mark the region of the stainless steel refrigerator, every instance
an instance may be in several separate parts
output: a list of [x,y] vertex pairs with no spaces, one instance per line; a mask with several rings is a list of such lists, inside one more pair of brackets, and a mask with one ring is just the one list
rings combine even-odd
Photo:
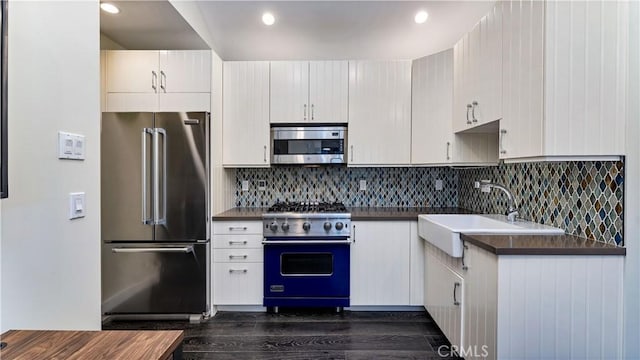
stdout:
[[210,262],[209,205],[209,114],[204,112],[172,113],[103,113],[101,128],[101,226],[102,248],[102,311],[104,315],[126,315],[132,317],[149,317],[202,316],[209,314],[209,266]]

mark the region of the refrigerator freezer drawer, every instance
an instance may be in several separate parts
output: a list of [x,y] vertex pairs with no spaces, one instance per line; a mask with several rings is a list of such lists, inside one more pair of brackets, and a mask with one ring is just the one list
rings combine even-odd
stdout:
[[102,311],[104,315],[117,314],[200,314],[208,312],[209,306],[207,286],[208,282],[209,243],[156,243],[104,243],[102,249]]

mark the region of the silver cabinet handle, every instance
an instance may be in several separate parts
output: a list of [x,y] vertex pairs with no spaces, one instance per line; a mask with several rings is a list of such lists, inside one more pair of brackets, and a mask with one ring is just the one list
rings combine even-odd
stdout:
[[236,273],[240,273],[245,274],[249,271],[246,269],[229,269],[229,273],[231,274]]
[[152,128],[143,128],[142,133],[142,137],[141,141],[142,151],[141,150],[142,158],[142,164],[141,168],[142,174],[142,224],[152,224],[152,219],[149,218],[147,211],[148,201],[147,194],[148,190],[147,165],[148,156],[147,149],[147,140],[148,134],[152,134]]
[[356,227],[354,224],[352,228],[353,229],[353,233],[352,242],[355,243],[356,241]]
[[314,104],[311,104],[311,120],[314,120],[315,116],[314,115]]
[[245,226],[229,226],[229,231],[246,231],[247,229],[247,227]]
[[453,295],[453,303],[455,306],[459,306],[460,304],[456,297],[456,292],[457,288],[461,285],[459,282],[454,282]]
[[248,257],[248,255],[230,255],[228,256],[230,260],[237,259],[247,259]]
[[187,246],[185,247],[134,247],[136,248],[123,247],[113,248],[112,251],[114,253],[146,253],[150,252],[155,253],[189,253],[193,252],[193,246]]
[[[154,194],[153,198],[154,204],[153,206],[154,212],[153,216],[155,225],[161,225],[166,223],[167,195],[167,134],[165,129],[159,128],[154,128],[153,147],[154,145],[153,164],[154,169],[153,184],[153,190]],[[163,146],[162,147],[162,160],[160,156],[160,135],[162,135]],[[159,170],[162,161],[162,175]],[[161,197],[163,201],[159,201]]]
[[264,161],[266,164],[267,160],[267,147],[268,146],[264,145],[264,156],[263,154],[264,158]]
[[[160,87],[166,94],[166,74],[163,72],[165,71],[160,71]],[[163,80],[164,78],[164,82]]]
[[354,156],[353,145],[351,145],[350,148],[350,158],[351,160],[349,161],[353,162]]
[[448,142],[446,144],[446,160],[450,160],[450,156],[449,154],[450,148],[450,144],[452,143]]
[[475,116],[475,109],[477,105],[478,107],[478,103],[477,101],[473,101],[472,104],[472,120],[475,124],[478,121]]
[[152,70],[152,89],[155,91],[153,92],[157,92],[157,74],[156,72]]
[[228,244],[231,245],[247,245],[247,241],[246,240],[244,241],[228,241]]
[[307,119],[307,104],[304,104],[303,107],[304,121],[308,120]]
[[472,123],[469,118],[469,111],[472,107],[472,105],[471,104],[467,104],[467,110],[466,114],[467,124],[472,124]]
[[499,149],[500,154],[506,154],[506,150],[504,149],[503,142],[504,136],[507,132],[507,130],[505,129],[501,129],[500,132],[499,147],[500,151]]

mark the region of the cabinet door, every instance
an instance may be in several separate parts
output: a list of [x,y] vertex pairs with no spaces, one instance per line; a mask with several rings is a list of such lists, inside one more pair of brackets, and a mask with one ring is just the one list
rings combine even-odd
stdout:
[[443,52],[415,60],[412,65],[412,137],[411,164],[437,164],[448,163],[452,160],[453,140],[452,120],[453,98],[453,50],[449,49]]
[[320,123],[348,123],[348,61],[313,61],[309,63],[309,93],[310,113],[309,120]]
[[499,2],[488,14],[483,17],[471,34],[471,55],[473,78],[470,88],[474,91],[471,98],[473,119],[477,120],[475,125],[479,125],[500,119],[502,115],[502,3]]
[[469,89],[467,84],[469,73],[469,52],[468,47],[469,45],[468,34],[465,34],[455,45],[453,51],[453,62],[454,82],[453,89],[454,93],[453,108],[453,122],[452,124],[454,132],[461,131],[471,126],[471,115],[469,106],[471,105],[469,99]]
[[411,142],[411,61],[354,61],[349,63],[349,120],[348,149],[349,165],[405,165],[410,164]]
[[213,292],[213,305],[261,305],[263,298],[263,262],[249,263],[223,262],[221,263],[215,263],[213,269],[214,273]]
[[503,66],[502,70],[503,92],[503,117],[500,122],[500,158],[504,159],[534,156],[541,156],[543,152],[543,65],[544,43],[544,2],[536,1],[503,2]]
[[351,271],[351,294],[350,299],[351,305],[410,305],[410,222],[400,222],[352,222]]
[[112,112],[129,112],[156,111],[158,103],[157,91],[159,90],[158,51],[145,51],[115,50],[106,52],[106,98],[105,111]]
[[269,145],[269,62],[225,62],[223,69],[223,137],[223,165],[229,167],[268,167],[270,162]]
[[418,226],[417,221],[412,221],[410,224],[410,299],[410,305],[420,306],[424,306],[424,256],[425,242],[418,234]]
[[309,90],[309,63],[305,61],[275,61],[271,63],[271,72],[270,95],[271,97],[270,118],[271,123],[297,123],[311,120],[310,119]]
[[450,342],[460,348],[465,345],[463,337],[463,321],[462,316],[465,303],[465,288],[463,278],[444,264],[427,250],[425,250],[425,296],[424,294],[425,307],[434,320]]
[[158,51],[142,51],[120,50],[107,51],[107,68],[106,91],[109,93],[156,93],[159,88],[159,62]]
[[464,296],[464,336],[465,346],[480,349],[486,344],[486,359],[495,359],[497,347],[497,315],[498,301],[497,297],[498,291],[497,285],[498,277],[498,261],[497,256],[471,244],[465,242],[464,262],[468,269],[464,272],[465,291]]
[[177,51],[160,51],[160,93],[211,93],[211,55],[210,51],[204,50],[198,50],[188,51],[181,50]]

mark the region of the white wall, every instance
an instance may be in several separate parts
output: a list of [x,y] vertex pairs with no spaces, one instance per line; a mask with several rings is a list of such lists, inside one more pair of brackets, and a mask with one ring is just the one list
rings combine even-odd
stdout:
[[[2,201],[1,227],[2,309],[2,329],[100,329],[100,259],[99,136],[100,122],[99,13],[98,0],[85,1],[9,1],[9,154],[9,198]],[[57,130],[84,134],[86,138],[86,161],[57,160]],[[68,221],[68,192],[86,191],[86,218]]]
[[628,99],[627,103],[629,107],[626,132],[626,145],[625,208],[625,245],[627,252],[625,267],[625,293],[624,297],[625,311],[625,359],[640,359],[640,306],[639,302],[640,296],[640,140],[640,79],[640,1],[630,1],[630,23],[629,33],[630,37],[629,56]]

